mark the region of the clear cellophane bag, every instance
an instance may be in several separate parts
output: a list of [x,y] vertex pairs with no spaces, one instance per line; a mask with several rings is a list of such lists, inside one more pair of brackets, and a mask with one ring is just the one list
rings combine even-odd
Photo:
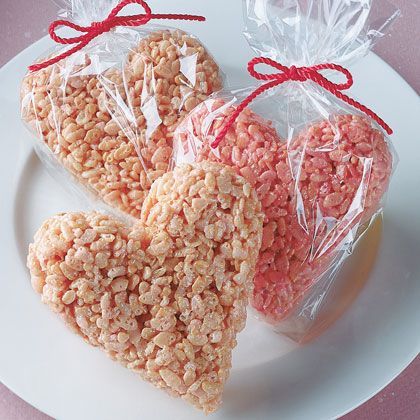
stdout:
[[[236,168],[256,189],[265,213],[264,229],[251,302],[258,315],[273,325],[275,329],[298,341],[304,341],[322,321],[325,309],[343,263],[352,252],[357,241],[382,211],[384,199],[396,161],[396,156],[386,133],[373,119],[344,102],[312,80],[292,80],[266,89],[231,122],[230,119],[237,109],[261,84],[238,90],[226,90],[215,94],[194,109],[175,131],[173,164],[206,160],[221,162]],[[289,68],[331,63],[346,67],[365,56],[377,40],[383,37],[398,12],[386,2],[369,0],[244,0],[245,36],[257,57],[264,57]],[[322,74],[335,82],[335,74],[331,71]],[[276,68],[266,67],[266,75],[278,72]],[[227,131],[220,140],[220,133]]]

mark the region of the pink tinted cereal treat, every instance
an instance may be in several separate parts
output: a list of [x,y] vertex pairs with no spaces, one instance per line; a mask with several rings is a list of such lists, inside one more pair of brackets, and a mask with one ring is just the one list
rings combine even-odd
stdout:
[[392,168],[392,157],[381,132],[373,128],[367,118],[351,115],[340,115],[313,125],[286,144],[269,123],[248,109],[244,110],[230,128],[221,143],[215,150],[210,146],[235,108],[227,106],[222,100],[208,100],[195,109],[180,126],[176,134],[176,149],[175,160],[218,161],[234,167],[256,189],[264,214],[263,238],[254,281],[253,306],[272,321],[282,320],[297,303],[307,289],[329,268],[342,243],[360,223],[364,223],[377,211],[382,197],[387,188]]
[[231,366],[231,353],[236,344],[236,334],[243,329],[246,319],[246,309],[262,234],[262,215],[256,194],[248,183],[229,168],[215,163],[204,163],[181,166],[159,178],[153,185],[143,207],[141,219],[132,229],[110,217],[97,213],[64,213],[47,220],[36,234],[29,251],[28,261],[33,287],[47,305],[64,319],[65,323],[92,345],[101,347],[109,356],[140,375],[144,379],[174,395],[182,398],[208,413],[216,410],[221,402],[221,394]]
[[166,172],[172,151],[173,132],[183,117],[210,94],[220,89],[221,79],[218,67],[203,45],[195,38],[179,30],[161,30],[149,33],[126,28],[116,37],[110,33],[105,41],[93,43],[80,52],[46,68],[26,75],[21,88],[22,118],[39,139],[38,147],[42,147],[41,159],[48,155],[47,163],[63,165],[77,182],[106,203],[132,216],[139,217],[142,204],[154,180]]
[[339,250],[346,248],[345,242],[348,238],[353,243],[358,226],[367,222],[379,208],[384,194],[388,187],[392,169],[392,156],[382,133],[371,125],[368,119],[353,115],[337,115],[330,121],[322,121],[311,126],[292,141],[287,151],[289,168],[281,179],[291,179],[288,215],[284,218],[285,234],[279,238],[275,237],[266,252],[260,255],[257,274],[254,283],[254,306],[273,320],[279,320],[286,316],[309,287],[324,273],[329,269]]

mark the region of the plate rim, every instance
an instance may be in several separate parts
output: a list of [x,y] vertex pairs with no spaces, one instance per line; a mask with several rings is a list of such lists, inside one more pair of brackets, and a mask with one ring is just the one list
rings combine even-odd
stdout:
[[[413,351],[408,354],[404,363],[399,365],[399,367],[394,369],[394,372],[390,374],[386,382],[381,386],[364,397],[357,399],[357,402],[352,403],[346,408],[339,412],[335,417],[339,418],[351,412],[379,393],[401,374],[414,360],[420,353],[420,339],[417,348],[414,348]],[[48,36],[44,36],[19,52],[1,67],[0,68],[0,79],[1,79],[3,71],[7,72],[9,67],[13,65],[15,61],[21,59],[33,49],[46,42],[51,43]],[[31,398],[23,398],[20,393],[16,391],[15,387],[10,385],[8,381],[1,377],[0,380],[3,384],[17,396],[37,409],[41,412],[54,418],[54,414],[47,409],[42,408]],[[385,66],[404,84],[406,88],[409,88],[411,94],[418,95],[414,88],[399,74],[397,70],[392,67],[384,60],[374,53],[370,52],[368,56],[373,56]],[[21,149],[18,153],[26,153],[21,161],[26,162],[32,150],[30,146]],[[21,164],[15,168],[19,171]]]

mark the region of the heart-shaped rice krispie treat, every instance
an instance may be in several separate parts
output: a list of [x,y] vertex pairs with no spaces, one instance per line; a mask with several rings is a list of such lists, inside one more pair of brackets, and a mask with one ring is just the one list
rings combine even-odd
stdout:
[[215,161],[234,167],[256,189],[265,216],[262,243],[255,276],[253,306],[272,321],[278,321],[285,317],[301,298],[303,294],[330,266],[344,239],[360,223],[366,222],[377,210],[388,186],[392,168],[392,156],[382,133],[373,127],[366,118],[353,115],[337,115],[330,121],[322,121],[311,126],[286,144],[269,123],[248,109],[243,110],[216,150],[210,146],[235,108],[219,100],[209,99],[197,107],[180,125],[175,135],[175,161]]
[[156,386],[184,399],[208,413],[216,410],[221,402],[222,391],[231,366],[231,353],[236,344],[236,335],[245,326],[248,297],[251,292],[256,261],[261,243],[263,214],[256,194],[244,178],[235,174],[230,167],[204,161],[200,164],[184,165],[166,174],[154,183],[143,207],[141,219],[131,228],[110,217],[97,213],[64,213],[47,220],[36,234],[34,243],[30,245],[28,260],[33,288],[41,294],[43,302],[60,315],[70,327],[92,345],[101,347],[110,357],[136,372]]
[[[107,46],[94,44],[86,50],[45,69],[29,74],[24,78],[21,90],[22,118],[49,149],[47,154],[66,168],[75,178],[76,183],[80,183],[106,203],[132,216],[139,217],[142,204],[153,181],[167,171],[172,149],[173,132],[183,117],[210,94],[221,88],[221,78],[218,67],[203,45],[195,38],[179,30],[158,30],[143,38],[141,33],[131,29],[125,29],[128,35],[117,35],[133,44],[124,63],[119,66],[115,65],[102,72],[98,67],[105,61],[119,60],[109,52],[104,52]],[[102,58],[98,59],[98,49]]]

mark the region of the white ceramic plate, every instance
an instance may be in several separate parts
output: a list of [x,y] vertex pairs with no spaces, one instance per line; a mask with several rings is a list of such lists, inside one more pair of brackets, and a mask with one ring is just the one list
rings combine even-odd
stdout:
[[[383,226],[383,234],[376,262],[361,293],[341,318],[326,332],[310,344],[299,348],[284,338],[275,334],[258,321],[250,319],[234,354],[234,366],[225,391],[223,407],[211,419],[325,419],[339,416],[351,410],[375,394],[401,372],[419,352],[420,290],[420,160],[419,131],[420,103],[417,95],[395,72],[372,54],[352,70],[357,82],[353,93],[379,113],[395,129],[394,142],[400,157],[400,164],[393,180]],[[58,211],[81,210],[84,206],[68,195],[45,171],[31,150],[31,142],[19,119],[18,90],[26,67],[52,43],[44,38],[27,49],[0,70],[0,126],[2,151],[0,159],[0,262],[2,269],[0,284],[0,322],[1,334],[0,357],[0,380],[28,402],[54,417],[62,419],[133,419],[146,418],[196,419],[205,417],[184,403],[169,397],[110,360],[100,351],[90,347],[64,327],[31,289],[25,263],[27,247],[34,233],[44,219]],[[241,1],[220,0],[153,0],[155,11],[203,13],[209,18],[207,24],[187,23],[178,25],[198,35],[213,53],[229,77],[237,85],[249,81],[244,71],[251,52],[241,35],[242,23]],[[364,250],[352,263],[355,268],[364,265]],[[364,249],[369,252],[369,242]]]

